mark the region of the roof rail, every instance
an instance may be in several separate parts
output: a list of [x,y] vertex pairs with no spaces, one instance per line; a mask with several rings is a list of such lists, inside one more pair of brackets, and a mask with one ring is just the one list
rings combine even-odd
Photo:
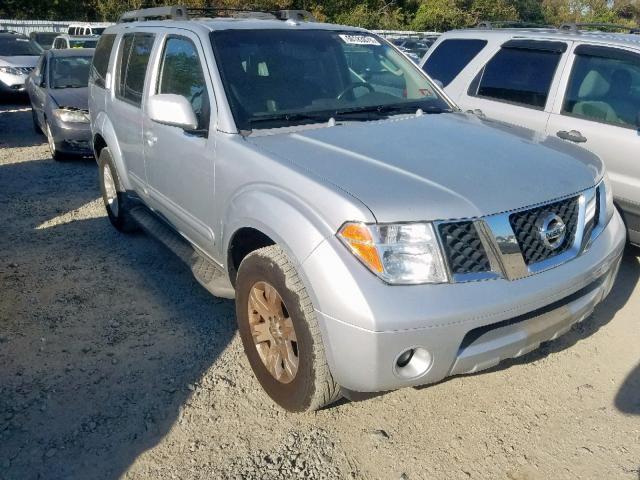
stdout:
[[510,21],[479,21],[475,28],[482,29],[510,28],[521,28],[525,29],[538,28],[544,29],[555,28],[551,26],[544,24],[539,24],[532,22]]
[[558,29],[562,31],[572,32],[575,33],[579,33],[584,30],[592,29],[603,30],[622,30],[628,33],[636,33],[640,32],[640,29],[624,25],[608,23],[562,23]]
[[168,7],[162,7],[148,8],[126,12],[118,19],[118,23],[125,23],[137,21],[168,20],[187,20],[191,17],[227,17],[261,19],[272,19],[302,21],[315,22],[315,18],[310,12],[303,10],[259,10],[228,8],[205,7],[201,8],[193,8],[182,6],[170,6]]

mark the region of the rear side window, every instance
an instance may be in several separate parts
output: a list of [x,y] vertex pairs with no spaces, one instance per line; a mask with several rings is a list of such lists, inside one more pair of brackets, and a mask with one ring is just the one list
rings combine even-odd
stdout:
[[457,76],[478,54],[487,44],[487,41],[474,39],[453,39],[446,40],[439,44],[424,64],[423,69],[429,76],[435,80],[439,80],[445,86],[449,85]]
[[638,116],[640,112],[640,56],[623,50],[598,47],[580,51],[580,46],[576,51],[576,55],[565,99],[563,105],[563,113],[593,121],[629,128],[636,129]]
[[518,104],[539,109],[544,109],[553,79],[562,54],[561,52],[541,50],[513,48],[502,48],[480,72],[472,84],[469,91],[469,95],[489,98],[510,103]]
[[124,35],[120,57],[119,78],[117,84],[116,95],[120,98],[129,102],[137,106],[141,105],[143,91],[147,68],[151,51],[153,44],[155,35],[148,33],[136,33]]
[[94,55],[91,70],[91,80],[94,84],[103,88],[105,87],[105,79],[108,68],[109,61],[116,34],[105,34],[100,37]]

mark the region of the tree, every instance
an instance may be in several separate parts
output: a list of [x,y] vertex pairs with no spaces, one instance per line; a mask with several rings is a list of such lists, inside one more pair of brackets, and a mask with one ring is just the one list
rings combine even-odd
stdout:
[[464,11],[456,4],[455,0],[426,0],[420,5],[412,22],[412,28],[415,30],[423,30],[442,31],[469,26],[473,20],[472,16]]

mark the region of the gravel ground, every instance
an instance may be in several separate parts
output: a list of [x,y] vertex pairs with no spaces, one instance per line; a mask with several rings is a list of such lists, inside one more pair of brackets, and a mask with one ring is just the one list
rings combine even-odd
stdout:
[[313,414],[287,414],[274,407],[251,374],[236,333],[233,303],[212,297],[197,284],[185,267],[145,234],[122,235],[109,226],[99,199],[96,165],[91,158],[58,163],[51,160],[43,138],[33,132],[28,104],[4,104],[0,106],[0,479],[201,479],[220,478],[263,479],[315,478],[396,479],[640,479],[640,331],[639,250],[629,248],[612,294],[591,318],[561,338],[520,359],[507,362],[488,372],[453,378],[429,388],[405,389],[358,402],[346,402]]

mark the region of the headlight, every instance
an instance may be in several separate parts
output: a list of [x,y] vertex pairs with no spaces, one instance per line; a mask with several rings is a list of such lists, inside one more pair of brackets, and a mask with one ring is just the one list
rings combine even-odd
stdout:
[[0,73],[5,73],[15,75],[23,75],[24,73],[17,68],[16,67],[4,66],[0,66]]
[[338,231],[338,236],[354,255],[374,273],[388,283],[397,284],[442,283],[447,282],[447,274],[441,252],[432,223],[386,224],[379,224],[347,223]]
[[59,109],[55,109],[53,113],[56,118],[63,122],[70,123],[89,123],[89,117],[87,113],[83,111],[79,110],[74,110],[61,108]]

